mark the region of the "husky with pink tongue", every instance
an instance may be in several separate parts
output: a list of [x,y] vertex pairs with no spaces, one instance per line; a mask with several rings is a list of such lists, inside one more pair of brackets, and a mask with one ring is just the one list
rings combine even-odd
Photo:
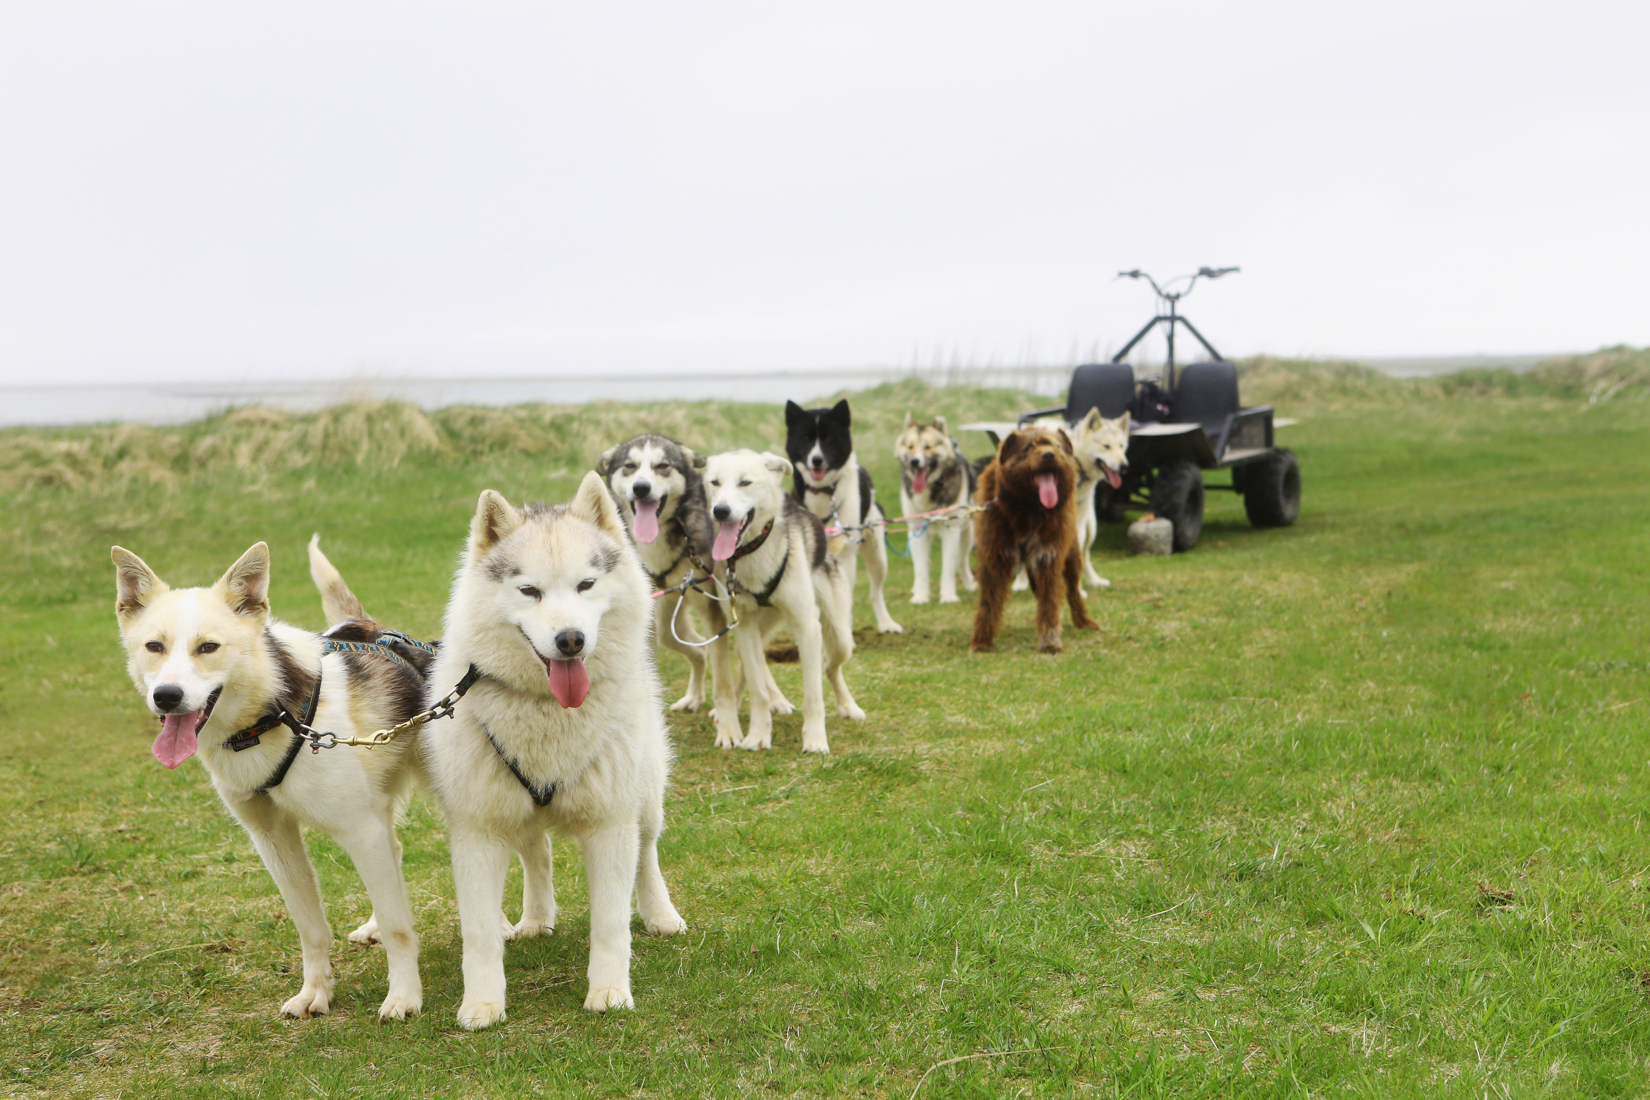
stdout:
[[421,709],[428,654],[403,643],[379,644],[382,632],[312,541],[311,566],[331,629],[321,636],[269,617],[269,548],[255,544],[210,588],[171,589],[135,554],[116,546],[117,616],[132,678],[161,726],[150,751],[169,770],[194,757],[205,767],[222,802],[244,827],[287,904],[302,947],[303,988],[281,1007],[285,1016],[304,1017],[328,1013],[334,992],[330,929],[300,831],[304,826],[325,831],[347,850],[373,903],[373,917],[348,937],[358,943],[383,942],[388,963],[389,989],[380,1017],[401,1019],[421,1010],[418,943],[401,873],[401,848],[393,829],[418,767],[415,736],[369,751],[346,747],[310,754],[293,726],[301,724],[342,735],[363,734],[403,722]]
[[842,671],[854,648],[846,577],[837,558],[829,554],[822,522],[783,488],[790,461],[776,454],[739,450],[711,457],[705,468],[707,502],[716,528],[711,554],[716,572],[731,591],[739,625],[732,631],[750,695],[750,732],[741,738],[738,718],[739,688],[729,669],[726,646],[712,650],[718,744],[731,743],[748,750],[771,748],[773,700],[768,692],[764,638],[778,628],[787,629],[796,642],[802,679],[802,751],[828,753],[822,680],[830,679],[840,716],[861,720],[866,715],[855,702]]
[[[674,588],[693,575],[704,575],[698,563],[708,563],[712,532],[699,471],[704,467],[705,457],[668,437],[646,433],[605,451],[596,464],[596,472],[604,478],[633,541],[637,556],[655,591]],[[695,711],[705,702],[706,658],[702,638],[691,616],[720,630],[720,609],[696,588],[655,599],[655,635],[657,643],[682,655],[690,667],[687,690],[669,709]]]
[[[429,777],[446,816],[462,932],[464,991],[457,1021],[466,1029],[484,1028],[506,1018],[505,941],[552,932],[558,911],[551,876],[551,831],[579,842],[590,892],[590,946],[586,1008],[595,1011],[633,1007],[630,978],[632,896],[647,932],[670,936],[685,930],[660,872],[657,853],[671,755],[650,630],[653,614],[650,586],[618,506],[601,476],[591,471],[569,504],[513,506],[491,489],[481,494],[447,609],[443,641],[430,680],[433,699],[473,669],[478,677],[449,724],[425,742]],[[512,926],[502,915],[505,880],[512,849],[524,868],[522,918]]]

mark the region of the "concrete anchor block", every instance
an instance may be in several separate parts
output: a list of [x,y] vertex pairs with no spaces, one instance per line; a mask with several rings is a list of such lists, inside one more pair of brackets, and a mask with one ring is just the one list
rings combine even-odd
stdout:
[[1173,525],[1168,519],[1156,518],[1143,518],[1134,522],[1128,529],[1128,537],[1131,553],[1136,554],[1167,556],[1173,553]]

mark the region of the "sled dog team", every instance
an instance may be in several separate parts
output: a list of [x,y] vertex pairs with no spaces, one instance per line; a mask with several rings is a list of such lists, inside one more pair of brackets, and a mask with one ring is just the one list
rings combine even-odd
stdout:
[[[161,724],[151,751],[169,769],[196,755],[272,875],[300,936],[303,986],[281,1009],[292,1018],[328,1013],[332,1000],[331,933],[300,829],[323,829],[349,853],[372,900],[372,916],[348,939],[385,946],[389,983],[379,1016],[400,1019],[423,1008],[418,949],[394,824],[416,782],[433,794],[447,822],[463,943],[461,1025],[477,1030],[506,1018],[504,942],[551,932],[557,919],[549,832],[578,841],[591,891],[587,1010],[630,1007],[631,901],[650,934],[683,933],[656,858],[670,756],[653,640],[688,658],[689,689],[670,709],[702,706],[709,664],[718,747],[771,748],[773,712],[792,713],[766,665],[765,638],[782,629],[795,639],[802,672],[803,751],[828,752],[823,685],[829,679],[838,717],[864,719],[842,672],[853,651],[852,598],[858,561],[865,560],[877,629],[900,632],[885,603],[885,516],[853,451],[847,402],[823,410],[787,405],[787,456],[738,450],[706,458],[661,435],[642,435],[606,451],[568,504],[514,506],[492,489],[481,493],[447,606],[441,643],[428,646],[379,624],[312,539],[308,555],[329,628],[316,635],[271,617],[269,548],[257,542],[210,588],[172,589],[134,553],[115,546],[118,620],[132,678]],[[915,604],[929,601],[929,535],[941,540],[940,602],[958,602],[957,584],[975,587],[967,553],[977,548],[981,594],[971,649],[990,650],[1013,576],[1022,567],[1036,591],[1039,648],[1059,651],[1061,599],[1078,627],[1093,627],[1080,588],[1087,559],[1076,510],[1085,484],[1118,483],[1122,453],[1097,413],[1073,430],[1017,430],[978,475],[947,434],[945,421],[908,422],[897,443],[902,516],[932,516],[926,529],[911,529]],[[434,715],[454,719],[427,735],[392,736],[367,752],[338,745]],[[522,919],[508,923],[502,898],[511,850],[523,866]],[[740,687],[750,692],[749,728],[739,730]]]

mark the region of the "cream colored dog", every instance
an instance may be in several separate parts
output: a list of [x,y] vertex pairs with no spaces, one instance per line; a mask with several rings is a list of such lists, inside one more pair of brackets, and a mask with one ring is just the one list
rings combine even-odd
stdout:
[[[650,588],[613,499],[599,475],[591,472],[568,505],[514,507],[491,489],[481,494],[446,614],[444,637],[430,680],[432,697],[445,693],[473,667],[481,676],[457,708],[453,723],[427,740],[428,771],[447,819],[463,942],[464,994],[457,1021],[474,1030],[506,1018],[505,940],[551,932],[556,918],[549,831],[574,837],[581,847],[591,896],[587,1010],[632,1007],[629,973],[633,891],[647,931],[668,936],[685,930],[659,870],[656,841],[663,828],[663,798],[671,756],[654,658]],[[502,908],[509,850],[518,853],[525,874],[521,922],[507,926]]]
[[[418,943],[401,873],[401,847],[394,833],[395,818],[414,778],[416,739],[408,737],[370,751],[341,747],[310,754],[291,724],[300,721],[344,736],[398,724],[420,710],[423,683],[415,667],[372,642],[378,624],[362,617],[346,624],[365,645],[332,653],[328,638],[271,619],[268,601],[269,551],[262,541],[251,547],[211,588],[170,589],[140,558],[117,545],[112,551],[117,583],[117,615],[131,676],[162,725],[151,752],[164,766],[175,769],[193,755],[201,761],[226,807],[245,828],[286,903],[302,946],[303,988],[281,1007],[286,1016],[303,1017],[328,1013],[335,987],[330,954],[332,935],[300,831],[305,826],[325,831],[343,847],[357,867],[374,907],[374,917],[349,937],[356,943],[382,939],[388,960],[389,991],[378,1012],[385,1018],[402,1018],[421,1009]],[[312,543],[312,566],[333,619],[337,600],[327,581],[337,575]]]

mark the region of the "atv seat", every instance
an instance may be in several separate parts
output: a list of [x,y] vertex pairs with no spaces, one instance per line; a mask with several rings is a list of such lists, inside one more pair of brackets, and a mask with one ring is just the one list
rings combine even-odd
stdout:
[[1032,419],[1060,414],[1069,425],[1074,425],[1084,418],[1091,409],[1098,408],[1103,417],[1113,418],[1131,411],[1135,397],[1135,381],[1132,366],[1126,363],[1083,364],[1074,370],[1065,406],[1028,412],[1020,416],[1019,423],[1023,424]]
[[1241,410],[1236,364],[1227,362],[1206,362],[1187,365],[1181,372],[1171,403],[1170,421],[1200,424],[1211,439],[1218,439],[1226,429],[1228,418]]

